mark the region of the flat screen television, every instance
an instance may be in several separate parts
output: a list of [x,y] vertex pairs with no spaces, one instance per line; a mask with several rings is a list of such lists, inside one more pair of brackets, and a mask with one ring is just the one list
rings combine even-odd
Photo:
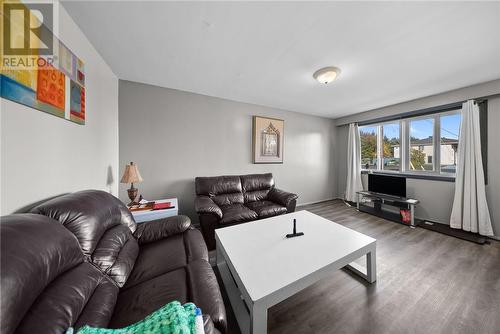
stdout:
[[406,197],[406,179],[405,177],[385,175],[368,174],[368,190],[377,193],[395,196],[400,197]]

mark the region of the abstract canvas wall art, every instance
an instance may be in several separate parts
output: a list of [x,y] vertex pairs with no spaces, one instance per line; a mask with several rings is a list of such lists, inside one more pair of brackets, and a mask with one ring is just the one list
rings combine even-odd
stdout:
[[263,117],[253,116],[253,138],[252,142],[253,162],[257,164],[262,163],[283,163],[284,126],[284,120]]
[[[59,40],[54,35],[52,39],[53,43],[53,54],[47,55],[31,54],[27,56],[18,55],[12,56],[2,55],[0,78],[0,96],[4,98],[68,120],[80,124],[85,124],[85,71],[84,62],[73,53]],[[9,17],[5,16],[2,20],[9,20],[12,36],[22,36],[23,22],[20,18],[18,23],[14,16]],[[45,33],[51,33],[49,29],[44,29]],[[19,1],[17,6],[24,6]],[[21,60],[26,60],[20,65]]]

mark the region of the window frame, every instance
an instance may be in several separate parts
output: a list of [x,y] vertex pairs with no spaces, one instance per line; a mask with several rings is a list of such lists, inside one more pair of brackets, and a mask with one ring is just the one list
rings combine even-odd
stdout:
[[369,124],[362,126],[358,126],[358,132],[360,136],[360,147],[361,145],[361,128],[369,127],[374,128],[375,128],[376,142],[376,156],[377,154],[376,161],[376,168],[374,169],[367,169],[363,168],[363,164],[361,164],[361,171],[372,171],[379,170],[380,165],[379,146],[380,130],[379,123],[375,124]]
[[[436,138],[439,137],[439,118],[442,113],[435,113],[435,114],[412,117],[407,118],[400,121],[403,122],[406,129],[405,138],[406,136],[405,150],[404,148],[405,158],[404,173],[412,174],[431,175],[439,175],[439,171],[436,167],[436,162],[438,159],[439,151],[436,147]],[[433,169],[429,171],[410,170],[410,155],[411,147],[410,149],[411,140],[410,123],[413,121],[418,121],[424,119],[433,119],[433,144],[432,142],[433,150],[433,161],[432,163]]]
[[[379,173],[405,175],[410,177],[421,178],[455,180],[456,173],[447,173],[441,172],[441,117],[446,116],[461,114],[461,106],[451,110],[439,111],[428,114],[417,115],[371,123],[364,124],[359,126],[359,132],[364,127],[375,127],[377,138],[377,169],[366,169],[361,166],[362,173]],[[433,119],[433,149],[432,162],[433,170],[425,171],[411,170],[409,165],[410,161],[410,145],[411,141],[410,136],[410,122],[423,119]],[[400,155],[399,171],[384,169],[383,144],[383,126],[388,124],[399,124],[399,135],[400,143],[399,147]]]
[[[402,168],[402,131],[401,120],[393,120],[391,121],[386,121],[378,124],[379,128],[379,136],[377,139],[377,150],[379,154],[378,159],[379,159],[378,163],[381,168],[377,170],[392,173],[400,173],[403,171]],[[383,146],[384,133],[383,129],[384,125],[392,125],[397,123],[399,127],[399,152],[400,156],[399,167],[398,171],[384,169],[384,165]]]

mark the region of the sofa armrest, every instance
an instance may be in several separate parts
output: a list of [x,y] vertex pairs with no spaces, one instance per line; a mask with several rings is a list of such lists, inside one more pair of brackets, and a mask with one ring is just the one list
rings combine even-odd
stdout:
[[137,224],[137,228],[134,234],[134,236],[137,240],[139,244],[144,244],[160,240],[187,231],[191,226],[191,221],[188,216],[179,215]]
[[291,193],[275,188],[273,188],[268,194],[268,200],[287,207],[288,208],[292,202],[293,201],[294,201],[298,198],[298,194]]
[[220,219],[223,216],[222,211],[218,205],[210,198],[207,196],[197,196],[195,199],[195,209],[198,214],[213,214],[217,215]]

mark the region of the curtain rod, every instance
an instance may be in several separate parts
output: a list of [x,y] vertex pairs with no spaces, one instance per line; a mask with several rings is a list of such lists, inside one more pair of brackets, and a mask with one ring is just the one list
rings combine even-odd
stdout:
[[359,126],[369,125],[371,124],[384,122],[394,120],[398,120],[413,117],[432,114],[436,113],[449,111],[457,109],[461,107],[463,103],[469,100],[474,100],[478,104],[485,102],[490,97],[496,96],[500,94],[496,94],[488,96],[475,98],[457,102],[447,104],[434,107],[427,108],[401,113],[394,115],[386,116],[364,121],[357,122]]

